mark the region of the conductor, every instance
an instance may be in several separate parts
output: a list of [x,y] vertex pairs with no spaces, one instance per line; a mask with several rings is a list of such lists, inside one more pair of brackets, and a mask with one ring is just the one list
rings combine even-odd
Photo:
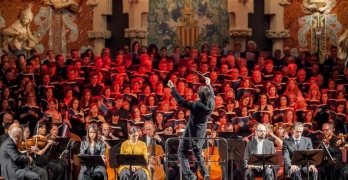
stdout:
[[[200,86],[198,90],[198,94],[199,100],[192,102],[187,101],[181,96],[179,94],[175,88],[173,83],[170,79],[167,84],[171,90],[173,96],[180,106],[189,109],[191,113],[188,120],[186,128],[183,133],[182,137],[203,138],[205,137],[207,127],[207,123],[215,107],[214,93],[212,88],[210,84],[210,79],[205,76],[205,82],[207,86]],[[182,171],[186,179],[191,180],[196,180],[198,176],[194,176],[190,168],[187,156],[188,156],[189,149],[192,149],[193,154],[196,158],[198,167],[201,173],[205,180],[209,180],[210,178],[204,163],[204,159],[202,155],[202,146],[205,139],[198,139],[200,140],[192,139],[188,140],[180,140],[177,154],[180,162],[180,166],[182,167]]]

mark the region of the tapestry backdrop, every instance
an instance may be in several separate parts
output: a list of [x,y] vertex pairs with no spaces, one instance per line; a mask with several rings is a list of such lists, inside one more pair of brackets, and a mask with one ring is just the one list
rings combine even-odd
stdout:
[[183,47],[188,46],[192,46],[200,49],[201,45],[205,43],[212,44],[214,43],[220,45],[226,40],[229,40],[228,34],[229,26],[229,16],[227,10],[227,0],[155,0],[150,1],[148,19],[148,44],[156,44],[160,48],[164,46],[168,48],[168,52],[171,53],[176,45]]

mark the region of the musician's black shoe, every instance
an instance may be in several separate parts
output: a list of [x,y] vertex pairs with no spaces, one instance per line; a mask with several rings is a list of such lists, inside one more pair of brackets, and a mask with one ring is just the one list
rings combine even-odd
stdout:
[[207,174],[204,178],[204,180],[210,180],[209,174],[208,176]]

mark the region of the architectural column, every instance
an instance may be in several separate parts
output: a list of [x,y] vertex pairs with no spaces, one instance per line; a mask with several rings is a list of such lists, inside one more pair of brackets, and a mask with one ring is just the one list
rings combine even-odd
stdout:
[[87,5],[93,6],[93,29],[92,31],[88,31],[88,37],[92,39],[94,44],[94,54],[100,55],[102,50],[105,46],[105,39],[109,39],[111,36],[111,32],[107,30],[107,15],[112,15],[112,0],[100,0],[102,1],[96,0],[89,0],[88,2],[87,0]]
[[270,39],[272,39],[272,48],[273,52],[277,49],[278,49],[282,50],[283,48],[284,39],[289,37],[290,35],[289,30],[285,29],[284,28],[284,8],[286,5],[290,5],[290,3],[285,0],[278,0],[278,2],[274,2],[274,0],[265,0],[265,14],[270,14],[270,30],[266,30],[266,37]]
[[248,14],[254,12],[254,0],[228,0],[228,12],[230,15],[230,28],[229,32],[230,38],[230,43],[232,47],[235,42],[240,42],[241,44],[242,51],[244,51],[246,46],[246,38],[251,36],[252,34],[252,29],[248,28]]
[[131,39],[131,44],[135,41],[139,41],[141,45],[147,45],[147,31],[148,33],[147,26],[147,16],[149,9],[149,0],[123,0],[123,13],[128,13],[129,17],[129,28],[125,29],[125,37]]

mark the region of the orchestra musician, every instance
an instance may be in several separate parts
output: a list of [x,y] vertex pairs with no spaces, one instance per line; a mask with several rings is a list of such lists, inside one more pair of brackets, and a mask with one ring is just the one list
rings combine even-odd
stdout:
[[10,137],[5,140],[2,144],[0,150],[0,155],[1,173],[2,177],[7,180],[14,179],[18,180],[22,180],[26,178],[30,180],[39,180],[39,175],[36,173],[27,168],[25,168],[25,164],[34,162],[33,161],[33,160],[30,156],[22,155],[20,153],[18,149],[17,144],[21,143],[23,135],[23,132],[21,128],[17,127],[13,127],[13,128],[9,130],[9,135]]
[[[105,158],[104,153],[105,155],[105,144],[100,140],[98,140],[97,135],[98,129],[96,125],[94,124],[90,124],[87,129],[87,135],[86,140],[82,141],[80,148],[80,154],[83,155],[101,155],[105,163]],[[92,179],[94,180],[98,180],[102,179],[107,180],[107,176],[105,167],[103,166],[90,166],[92,167],[81,166],[80,175],[79,173],[78,180],[88,180]]]
[[[33,162],[28,164],[26,164],[26,168],[27,168],[34,172],[38,174],[40,178],[40,180],[48,180],[48,174],[46,170],[36,165],[35,164],[35,156],[32,155],[37,152],[37,148],[34,146],[28,147],[28,149],[24,148],[27,146],[23,146],[25,147],[20,148],[20,150],[23,155],[27,155],[32,157],[33,158]],[[27,143],[26,140],[27,139],[29,139],[30,135],[30,130],[28,125],[24,125],[21,127],[23,132],[23,136],[22,143]],[[21,151],[23,150],[24,152]],[[29,153],[28,151],[29,149]]]
[[324,151],[324,162],[322,167],[318,168],[319,174],[322,179],[326,177],[328,177],[334,179],[333,177],[333,173],[334,167],[336,163],[336,155],[340,153],[339,148],[336,146],[337,138],[333,133],[334,129],[333,124],[328,123],[324,123],[322,126],[322,131],[324,134],[324,138],[320,146],[321,149],[327,149],[325,150]]
[[152,121],[146,121],[143,127],[145,134],[146,135],[140,138],[139,139],[139,140],[145,142],[147,146],[153,145],[151,144],[153,139],[157,140],[156,141],[156,144],[161,145],[163,149],[165,144],[165,143],[163,139],[157,134],[154,132],[156,132],[154,124]]
[[[250,155],[255,154],[275,154],[275,150],[273,142],[264,138],[266,138],[266,126],[263,124],[258,124],[255,132],[257,137],[253,140],[248,142],[245,149],[244,157],[244,161],[246,166],[245,177],[246,180],[251,180],[255,179],[255,176],[261,176],[263,172],[262,167],[250,165],[247,163],[250,157]],[[267,167],[265,171],[265,175],[264,176],[266,180],[272,180],[276,176],[276,172],[280,169],[278,165],[276,166],[271,166],[273,167],[267,166]]]
[[[168,176],[167,174],[169,180],[175,180],[179,179],[178,173],[179,174],[179,166],[178,158],[177,154],[169,153],[166,158],[168,162],[168,169],[169,171]],[[163,134],[164,136],[169,135],[173,135],[174,129],[173,125],[170,123],[166,123],[163,127]],[[164,142],[168,139],[163,138]]]
[[297,122],[293,124],[292,129],[292,136],[288,139],[284,139],[283,141],[283,145],[282,152],[285,165],[284,167],[285,171],[286,174],[290,176],[293,180],[301,180],[301,174],[303,175],[307,175],[307,168],[309,168],[309,171],[312,176],[312,180],[317,180],[318,178],[318,172],[315,166],[313,165],[308,166],[310,167],[304,166],[291,165],[291,161],[293,153],[296,150],[308,150],[313,149],[312,143],[310,139],[306,137],[302,137],[302,135],[304,127],[302,123],[301,122]]
[[101,137],[103,140],[108,139],[116,140],[120,138],[114,136],[110,131],[111,131],[110,125],[107,123],[102,123],[101,127],[102,131],[102,137]]
[[[53,174],[53,178],[59,180],[63,180],[67,179],[67,168],[66,164],[61,161],[61,160],[49,158],[49,153],[54,141],[51,139],[46,138],[46,131],[47,133],[46,124],[44,123],[39,123],[38,126],[38,132],[36,136],[34,136],[33,140],[35,140],[37,136],[38,137],[38,141],[45,142],[42,147],[37,146],[35,154],[36,154],[36,158],[35,159],[36,165],[46,170],[48,169],[52,170]],[[55,124],[56,128],[55,132],[56,131],[53,135],[53,136],[57,136],[58,130],[58,128]]]
[[[121,146],[120,154],[141,154],[144,156],[145,160],[148,160],[148,156],[147,147],[145,143],[141,141],[138,140],[139,135],[138,131],[138,127],[132,126],[129,130],[129,140],[124,141]],[[150,173],[147,167],[137,166],[132,166],[130,170],[128,166],[120,166],[118,170],[119,177],[117,178],[120,180],[139,179],[150,179]],[[131,170],[133,174],[133,177],[129,179],[130,173]]]
[[[183,137],[194,137],[201,138],[205,137],[207,125],[207,123],[214,109],[215,109],[214,92],[210,84],[210,79],[206,77],[205,82],[207,86],[200,86],[198,90],[199,101],[190,102],[186,101],[183,97],[181,97],[174,87],[175,87],[171,80],[168,81],[168,85],[172,92],[173,96],[180,106],[189,109],[191,113],[186,127],[182,136]],[[194,180],[198,178],[190,171],[189,163],[187,157],[188,152],[191,147],[195,157],[202,176],[205,180],[210,179],[206,168],[203,160],[202,151],[202,147],[204,139],[199,140],[179,140],[178,155],[185,178],[189,180]]]

